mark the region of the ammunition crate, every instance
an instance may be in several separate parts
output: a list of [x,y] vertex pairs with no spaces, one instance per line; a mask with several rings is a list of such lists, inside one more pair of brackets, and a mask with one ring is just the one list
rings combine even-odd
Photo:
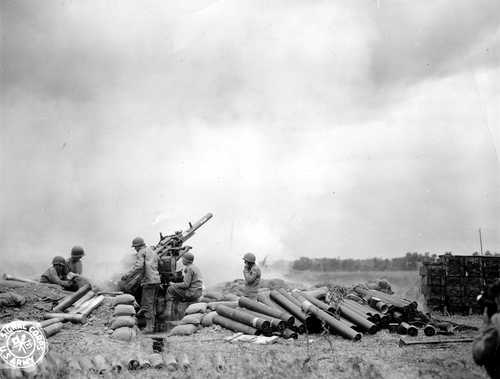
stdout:
[[456,256],[447,254],[440,256],[439,262],[424,262],[420,268],[421,284],[422,291],[429,309],[446,309],[451,313],[468,314],[471,312],[480,312],[477,302],[477,297],[486,285],[490,285],[496,280],[500,278],[500,257],[486,256]]

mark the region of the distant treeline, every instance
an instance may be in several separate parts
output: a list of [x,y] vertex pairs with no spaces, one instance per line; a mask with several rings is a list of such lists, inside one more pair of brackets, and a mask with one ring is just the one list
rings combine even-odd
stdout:
[[[431,254],[428,252],[422,254],[415,252],[412,253],[408,252],[405,256],[394,258],[343,259],[339,258],[314,258],[302,257],[292,262],[292,269],[303,271],[307,270],[314,271],[382,271],[417,270],[419,262],[432,261],[436,261],[439,255],[452,253],[448,252],[437,254]],[[498,256],[499,254],[486,251],[484,255],[493,255]],[[471,255],[480,255],[476,252]]]

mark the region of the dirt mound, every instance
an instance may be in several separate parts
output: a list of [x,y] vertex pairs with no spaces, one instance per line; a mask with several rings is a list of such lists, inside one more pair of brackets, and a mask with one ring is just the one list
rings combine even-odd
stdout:
[[5,323],[15,319],[26,320],[41,320],[43,317],[43,313],[48,312],[52,309],[53,305],[70,293],[61,289],[59,286],[49,284],[27,283],[12,281],[0,280],[0,292],[10,292],[22,296],[26,299],[26,303],[19,307],[3,307],[0,311],[0,322]]
[[[242,279],[236,279],[229,282],[220,283],[215,286],[209,288],[206,292],[212,294],[218,294],[217,298],[223,298],[228,295],[244,296],[245,281]],[[273,279],[262,279],[260,283],[260,288],[276,289],[280,288],[291,289],[295,288],[304,289],[308,289],[300,284],[289,282],[282,279],[275,278]]]

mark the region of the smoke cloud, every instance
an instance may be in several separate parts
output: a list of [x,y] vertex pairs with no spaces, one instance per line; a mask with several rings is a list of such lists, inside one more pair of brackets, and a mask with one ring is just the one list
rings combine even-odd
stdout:
[[130,242],[137,234],[156,244],[159,233],[181,229],[210,211],[215,217],[189,241],[208,284],[241,276],[241,257],[247,250],[274,259],[307,256],[337,256],[346,257],[397,256],[410,251],[452,251],[468,253],[478,249],[477,228],[482,227],[487,249],[500,252],[499,110],[500,90],[498,1],[441,1],[432,5],[401,1],[318,1],[236,2],[202,0],[186,3],[171,1],[39,1],[2,1],[0,171],[1,188],[0,260],[4,269],[37,276],[55,255],[68,255],[73,244],[83,245],[87,252],[84,271],[91,277],[103,277],[118,269],[118,262],[131,254]]

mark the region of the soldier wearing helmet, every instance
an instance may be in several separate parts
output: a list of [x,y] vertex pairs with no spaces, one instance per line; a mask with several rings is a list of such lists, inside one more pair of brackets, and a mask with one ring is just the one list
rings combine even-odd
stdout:
[[71,250],[71,254],[70,258],[68,258],[66,262],[69,268],[69,271],[76,274],[81,275],[83,271],[81,258],[85,255],[84,250],[81,246],[74,246]]
[[157,297],[160,284],[160,276],[158,270],[158,256],[151,247],[146,246],[144,239],[140,237],[135,237],[132,242],[132,246],[136,252],[136,260],[131,270],[121,278],[125,280],[140,272],[140,283],[142,288],[141,301],[141,312],[144,316],[146,323],[143,333],[153,333],[155,328],[156,304]]
[[52,261],[52,266],[47,269],[41,276],[40,281],[42,283],[49,283],[56,284],[60,285],[63,289],[73,291],[77,291],[78,287],[75,282],[68,277],[69,269],[64,258],[60,256],[55,256]]
[[256,299],[260,282],[261,274],[261,270],[256,264],[256,258],[254,254],[250,253],[246,253],[243,258],[244,264],[243,274],[245,281],[245,286],[244,290],[245,296],[252,299]]
[[166,296],[167,300],[196,301],[202,296],[202,279],[200,271],[197,266],[193,265],[194,259],[194,255],[190,252],[186,252],[182,257],[182,262],[185,267],[183,271],[184,281],[179,283],[171,283],[167,289],[167,294]]

